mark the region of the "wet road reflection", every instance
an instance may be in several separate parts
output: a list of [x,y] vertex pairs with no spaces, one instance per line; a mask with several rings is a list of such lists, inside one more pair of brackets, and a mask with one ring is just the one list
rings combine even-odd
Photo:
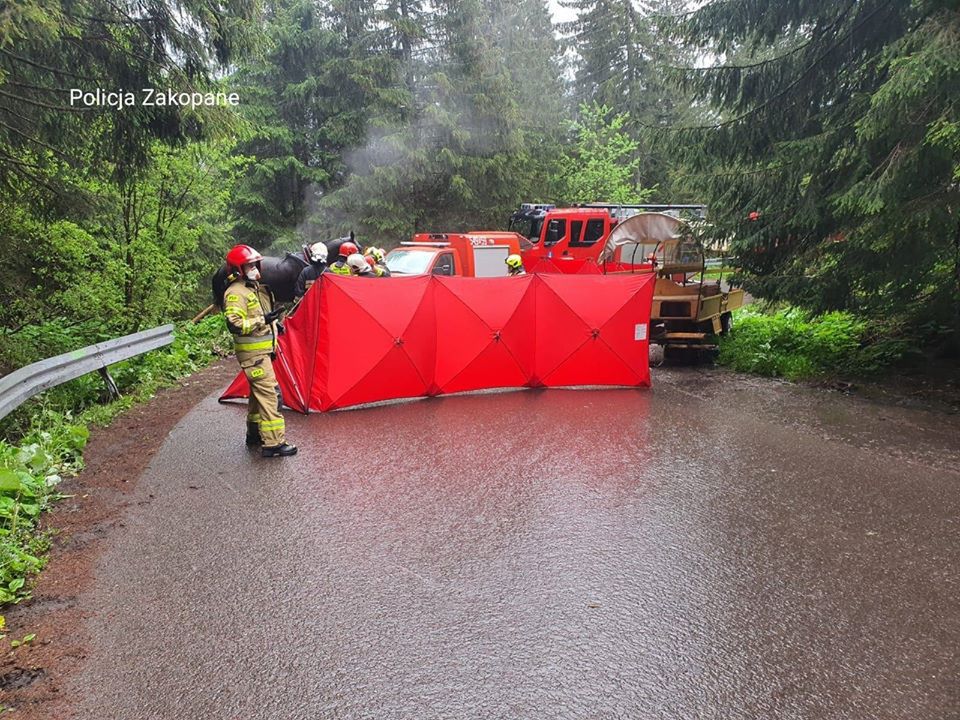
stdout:
[[206,401],[182,422],[136,492],[157,494],[159,500],[134,510],[108,556],[89,601],[102,609],[90,622],[98,642],[83,675],[81,716],[149,717],[606,718],[916,718],[960,715],[960,569],[957,421],[777,384],[662,370],[653,390],[539,391],[452,397],[290,420],[291,434],[302,450],[292,462],[264,462],[217,438],[234,424],[241,439],[243,410]]

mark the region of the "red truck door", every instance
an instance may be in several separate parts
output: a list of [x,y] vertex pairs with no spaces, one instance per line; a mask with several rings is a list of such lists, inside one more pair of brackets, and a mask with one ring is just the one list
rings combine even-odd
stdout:
[[599,214],[595,213],[568,214],[564,217],[548,217],[544,240],[544,254],[557,258],[597,259],[602,248],[602,241],[610,231],[610,219],[608,214]]

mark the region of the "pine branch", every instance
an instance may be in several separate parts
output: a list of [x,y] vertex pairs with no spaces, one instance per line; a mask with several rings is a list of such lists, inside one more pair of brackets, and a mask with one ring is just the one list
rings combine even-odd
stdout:
[[68,162],[73,162],[73,160],[66,155],[59,149],[52,146],[42,141],[28,135],[16,128],[0,120],[0,127],[4,128],[13,133],[21,137],[27,141],[38,146],[51,151],[64,160]]
[[98,82],[95,78],[84,76],[53,68],[15,54],[1,47],[0,52],[5,55],[18,62],[24,63],[51,73],[90,82]]
[[39,107],[60,111],[77,112],[83,112],[92,108],[75,108],[67,106],[61,106],[53,105],[39,101],[28,99],[24,97],[11,94],[0,90],[0,96],[7,97],[18,102],[22,102]]
[[[744,120],[763,111],[790,93],[831,54],[840,47],[840,44],[848,39],[882,10],[886,9],[892,4],[893,0],[888,0],[866,16],[816,58],[791,82],[767,100],[731,119],[717,124],[676,128],[680,130],[712,130],[739,124]],[[641,126],[653,129],[654,126],[643,125]]]

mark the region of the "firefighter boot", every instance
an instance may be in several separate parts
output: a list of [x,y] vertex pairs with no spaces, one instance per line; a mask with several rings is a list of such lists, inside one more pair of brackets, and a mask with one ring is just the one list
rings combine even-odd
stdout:
[[282,457],[295,455],[298,452],[296,446],[290,445],[285,442],[279,445],[271,447],[263,447],[261,451],[262,457]]
[[254,422],[248,421],[246,427],[246,437],[245,442],[248,447],[260,445],[263,443],[260,435],[258,422]]

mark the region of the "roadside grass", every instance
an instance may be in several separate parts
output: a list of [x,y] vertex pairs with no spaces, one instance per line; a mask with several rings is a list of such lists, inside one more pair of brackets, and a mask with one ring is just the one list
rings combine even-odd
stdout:
[[729,278],[737,271],[736,268],[730,267],[725,267],[721,268],[712,268],[707,270],[703,273],[696,274],[693,279],[698,282],[701,282],[705,279],[712,279],[721,277],[721,276]]
[[813,316],[797,308],[764,309],[761,305],[752,305],[735,312],[732,333],[720,339],[718,362],[737,371],[797,380],[825,377],[848,377],[876,375],[902,360],[912,352],[912,345],[907,339],[891,336],[883,328],[846,312],[834,312]]
[[221,317],[215,316],[196,324],[184,323],[177,326],[173,344],[113,366],[109,369],[124,396],[112,402],[103,403],[104,389],[100,375],[90,374],[50,390],[20,407],[0,423],[0,592],[0,605],[19,601],[30,595],[29,578],[43,568],[50,543],[48,534],[39,530],[40,515],[61,496],[56,489],[62,479],[77,474],[83,467],[82,452],[89,436],[89,426],[105,426],[124,410],[153,396],[155,392],[204,367],[230,350],[230,340]]

